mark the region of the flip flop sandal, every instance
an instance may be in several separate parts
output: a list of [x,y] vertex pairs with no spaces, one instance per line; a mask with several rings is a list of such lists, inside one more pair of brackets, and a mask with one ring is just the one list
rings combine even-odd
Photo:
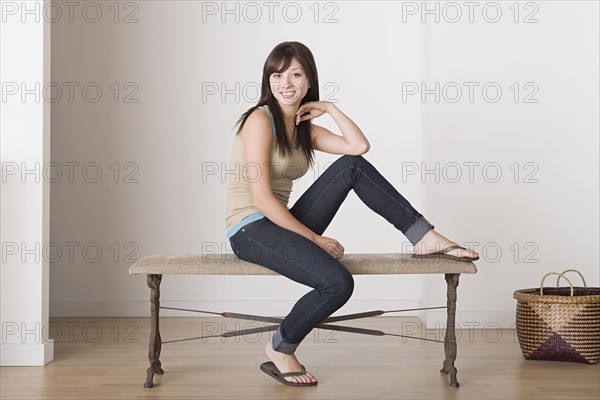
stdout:
[[463,247],[458,245],[451,245],[451,246],[432,253],[424,254],[413,254],[411,258],[430,258],[447,259],[464,262],[469,262],[479,260],[479,255],[475,258],[463,257],[457,257],[452,255],[444,254],[457,249],[468,250]]
[[313,381],[306,383],[298,383],[287,381],[284,377],[291,376],[298,376],[306,374],[306,368],[301,364],[301,372],[293,372],[281,373],[278,369],[273,362],[269,361],[264,363],[260,365],[260,369],[268,375],[272,377],[282,383],[292,386],[311,386],[316,385],[319,381]]

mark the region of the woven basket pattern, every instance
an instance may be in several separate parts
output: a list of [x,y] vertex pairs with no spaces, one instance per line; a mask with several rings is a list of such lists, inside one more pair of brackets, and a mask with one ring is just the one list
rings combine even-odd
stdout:
[[572,287],[574,293],[571,297],[571,287],[557,288],[543,288],[543,295],[540,295],[540,288],[517,290],[513,296],[517,300],[516,321],[516,332],[523,355],[526,359],[564,361],[592,364],[600,361],[600,288],[580,287]]

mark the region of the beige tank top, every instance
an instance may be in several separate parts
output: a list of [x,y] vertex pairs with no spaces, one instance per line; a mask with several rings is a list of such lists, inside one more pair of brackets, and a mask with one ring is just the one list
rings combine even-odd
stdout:
[[[239,135],[235,135],[232,153],[226,173],[228,185],[226,220],[227,237],[230,237],[246,224],[264,216],[262,212],[253,206],[250,185],[250,180],[256,177],[258,166],[246,165],[244,142]],[[273,118],[267,105],[258,108],[266,111],[270,118],[272,127],[272,136],[270,164],[262,166],[261,171],[269,174],[273,193],[283,206],[287,208],[288,203],[292,189],[293,181],[305,175],[309,168],[308,161],[300,149],[294,149],[291,157],[281,157],[276,144],[275,129]]]

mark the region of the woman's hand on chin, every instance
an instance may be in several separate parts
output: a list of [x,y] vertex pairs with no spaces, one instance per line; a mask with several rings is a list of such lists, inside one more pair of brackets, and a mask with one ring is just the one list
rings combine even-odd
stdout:
[[312,101],[301,105],[298,109],[296,115],[296,125],[303,121],[315,118],[320,116],[327,112],[328,112],[329,108],[333,103],[326,101]]

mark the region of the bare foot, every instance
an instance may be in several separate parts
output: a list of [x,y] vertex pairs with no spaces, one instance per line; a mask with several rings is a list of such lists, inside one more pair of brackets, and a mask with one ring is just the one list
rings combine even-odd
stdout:
[[[272,343],[270,339],[265,346],[265,353],[270,360],[274,363],[281,373],[302,371],[301,365],[294,354],[289,355],[273,350]],[[305,375],[283,377],[290,382],[299,383],[308,383],[312,381],[317,381],[317,378],[308,372]]]
[[[413,254],[427,254],[444,249],[453,244],[456,244],[437,232],[433,229],[430,229],[414,247]],[[445,254],[460,257],[475,258],[479,257],[479,253],[469,249],[464,250],[462,249],[455,249]]]

